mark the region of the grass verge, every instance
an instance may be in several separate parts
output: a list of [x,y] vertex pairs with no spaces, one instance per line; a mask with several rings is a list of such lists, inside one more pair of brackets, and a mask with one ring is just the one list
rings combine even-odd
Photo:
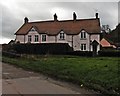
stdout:
[[57,79],[68,81],[81,86],[82,87],[86,87],[92,89],[93,89],[107,95],[113,94],[117,94],[116,95],[120,93],[120,88],[119,83],[120,77],[118,72],[119,72],[118,62],[120,61],[120,58],[110,57],[100,57],[90,58],[86,57],[68,56],[32,56],[28,55],[30,56],[26,56],[19,58],[10,58],[3,56],[2,59],[3,62],[9,63],[19,67],[21,67],[27,70],[30,70],[42,73],[46,75],[48,75]]

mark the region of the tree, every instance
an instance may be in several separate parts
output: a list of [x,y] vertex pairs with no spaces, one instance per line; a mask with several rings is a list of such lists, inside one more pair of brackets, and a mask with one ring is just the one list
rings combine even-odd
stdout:
[[108,26],[110,25],[102,25],[102,29],[101,27],[102,31],[102,33],[110,33],[111,31],[110,27]]

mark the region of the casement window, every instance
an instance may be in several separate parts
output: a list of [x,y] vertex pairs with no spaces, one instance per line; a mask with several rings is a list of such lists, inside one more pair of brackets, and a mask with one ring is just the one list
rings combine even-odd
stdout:
[[46,40],[46,35],[44,33],[42,36],[42,42],[45,42]]
[[81,32],[81,39],[86,39],[86,32]]
[[65,35],[62,31],[60,34],[60,39],[63,40],[65,39]]
[[28,42],[31,42],[32,40],[32,36],[30,35],[28,35]]
[[86,50],[86,44],[81,44],[81,50],[84,51]]
[[37,35],[35,35],[34,40],[36,42],[40,41],[39,40],[39,36]]

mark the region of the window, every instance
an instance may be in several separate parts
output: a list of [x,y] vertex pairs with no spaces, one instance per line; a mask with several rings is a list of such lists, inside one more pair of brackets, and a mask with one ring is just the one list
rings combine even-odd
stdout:
[[86,37],[86,32],[81,32],[81,39],[85,39]]
[[84,51],[86,50],[86,44],[81,44],[81,50]]
[[46,34],[42,35],[42,40],[43,42],[46,41],[46,35],[44,35]]
[[62,31],[62,33],[60,33],[60,39],[62,40],[66,39],[65,38],[64,34],[65,35]]
[[38,42],[39,40],[39,36],[37,35],[35,35],[35,42]]
[[28,35],[28,42],[31,42],[32,40],[32,36],[30,35]]

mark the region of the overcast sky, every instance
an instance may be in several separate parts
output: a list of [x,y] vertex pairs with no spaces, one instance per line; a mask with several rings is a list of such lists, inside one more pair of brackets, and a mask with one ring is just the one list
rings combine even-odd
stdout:
[[[53,1],[51,2],[46,1],[48,0],[44,0],[44,2],[39,2],[42,0],[26,0],[28,1],[22,0],[2,0],[2,2],[0,2],[0,13],[2,13],[0,20],[1,21],[0,28],[0,32],[2,32],[2,35],[0,35],[0,43],[5,43],[9,42],[10,39],[14,39],[15,38],[14,33],[22,26],[24,17],[28,17],[31,22],[33,21],[52,20],[53,18],[54,13],[56,13],[58,17],[58,20],[65,20],[72,19],[72,16],[73,12],[76,12],[77,16],[77,18],[95,18],[95,13],[97,12],[99,13],[99,17],[101,21],[101,25],[105,25],[108,24],[112,30],[113,29],[114,29],[118,23],[118,1],[120,0],[103,0],[105,2],[102,2],[102,0],[73,0],[74,1],[67,0],[66,2],[62,2],[65,0],[56,0],[58,2],[55,2],[55,0],[51,0]],[[90,2],[87,2],[88,1]]]

